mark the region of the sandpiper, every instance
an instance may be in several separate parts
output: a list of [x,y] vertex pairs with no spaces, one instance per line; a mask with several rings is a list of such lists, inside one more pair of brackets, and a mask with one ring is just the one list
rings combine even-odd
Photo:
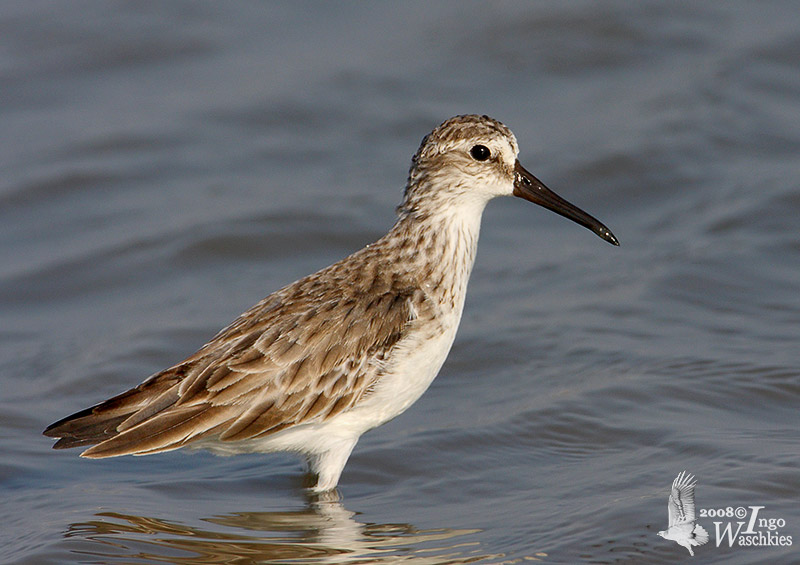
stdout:
[[93,445],[80,455],[89,458],[152,454],[185,447],[204,448],[220,454],[291,451],[304,455],[317,479],[315,491],[334,489],[350,454],[361,435],[401,414],[423,394],[439,371],[451,348],[462,313],[467,285],[474,262],[482,213],[489,200],[499,196],[517,196],[545,207],[584,226],[615,246],[619,241],[602,223],[552,192],[519,163],[516,137],[505,125],[487,116],[461,115],[445,121],[425,137],[413,158],[397,221],[384,237],[334,264],[274,292],[239,317],[190,357],[152,376],[134,388],[50,425],[43,434],[59,439],[54,449]]

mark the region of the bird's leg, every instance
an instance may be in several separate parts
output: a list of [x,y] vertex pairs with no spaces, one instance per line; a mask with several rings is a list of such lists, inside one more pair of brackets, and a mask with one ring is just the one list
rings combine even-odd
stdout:
[[331,448],[323,452],[314,454],[308,456],[308,463],[310,471],[317,476],[317,484],[311,489],[315,492],[322,492],[330,490],[336,487],[343,469],[353,449],[357,442],[358,438],[343,438],[335,442]]

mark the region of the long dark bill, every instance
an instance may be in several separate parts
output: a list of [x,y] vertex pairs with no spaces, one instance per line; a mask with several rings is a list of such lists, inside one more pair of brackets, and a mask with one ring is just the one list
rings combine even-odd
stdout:
[[619,241],[604,224],[592,216],[562,198],[548,188],[517,161],[515,165],[514,195],[542,206],[587,228],[605,240],[614,245],[619,245]]

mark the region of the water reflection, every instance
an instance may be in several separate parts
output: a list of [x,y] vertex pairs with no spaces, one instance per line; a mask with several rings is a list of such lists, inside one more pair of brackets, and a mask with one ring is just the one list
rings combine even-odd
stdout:
[[310,499],[306,508],[297,511],[269,512],[246,512],[203,518],[204,527],[190,526],[159,518],[106,512],[96,514],[96,519],[71,525],[64,537],[81,540],[72,552],[111,563],[128,562],[132,559],[166,563],[187,564],[276,562],[311,563],[384,563],[402,561],[417,563],[471,563],[502,556],[482,554],[478,542],[460,538],[474,534],[480,530],[452,529],[420,530],[409,524],[375,524],[361,523],[355,520],[356,513],[343,508],[336,494]]

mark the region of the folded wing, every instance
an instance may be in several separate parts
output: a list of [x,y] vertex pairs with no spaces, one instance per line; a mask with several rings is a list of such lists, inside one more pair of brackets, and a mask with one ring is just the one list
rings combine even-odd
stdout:
[[210,436],[227,442],[262,437],[296,425],[323,421],[354,406],[377,382],[394,345],[405,335],[425,301],[409,286],[375,276],[368,294],[359,288],[343,288],[334,277],[304,278],[268,297],[241,316],[191,357],[157,374],[135,388],[53,424],[45,430],[45,435],[60,438],[55,449],[93,445],[81,456],[97,458],[168,451]]

